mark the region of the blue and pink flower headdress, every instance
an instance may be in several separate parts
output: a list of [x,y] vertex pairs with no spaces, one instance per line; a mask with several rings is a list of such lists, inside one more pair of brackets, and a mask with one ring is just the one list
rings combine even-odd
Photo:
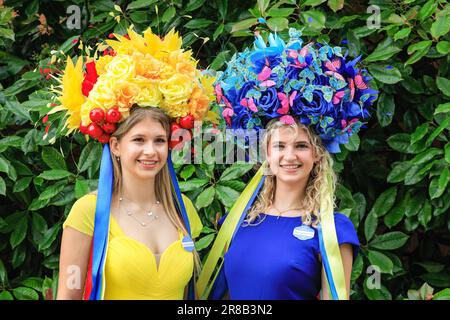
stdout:
[[[349,142],[349,138],[360,130],[368,120],[372,106],[378,92],[368,85],[371,78],[366,71],[358,66],[360,56],[352,60],[347,59],[347,53],[340,47],[317,43],[304,43],[301,38],[301,32],[295,29],[290,29],[287,43],[274,33],[268,36],[269,47],[260,35],[256,36],[253,50],[248,49],[233,56],[225,71],[218,73],[215,88],[217,102],[223,107],[222,114],[228,128],[239,130],[244,129],[262,130],[270,120],[278,118],[286,124],[293,124],[296,119],[308,126],[319,136],[326,149],[331,153],[340,153],[340,146]],[[227,218],[222,226],[198,280],[197,288],[201,296],[208,297],[218,274],[217,262],[223,255],[256,197],[264,182],[263,165],[250,182],[228,214]],[[327,179],[330,192],[322,192],[320,211],[321,220],[319,230],[319,239],[330,295],[334,299],[343,299],[347,297],[342,263],[335,230],[333,214],[334,209],[332,195],[331,179]]]

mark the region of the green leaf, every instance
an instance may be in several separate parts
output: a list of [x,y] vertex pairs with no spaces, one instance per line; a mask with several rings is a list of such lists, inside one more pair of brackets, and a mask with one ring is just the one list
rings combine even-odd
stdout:
[[288,17],[293,13],[295,9],[293,8],[277,8],[273,7],[267,12],[267,16],[274,17]]
[[224,65],[226,61],[229,57],[229,51],[222,51],[217,55],[209,67],[210,68],[214,70],[218,70],[219,69]]
[[35,198],[30,205],[29,204],[28,210],[33,211],[38,210],[48,205],[50,201],[50,199],[40,200],[42,199],[36,198]]
[[182,171],[181,170],[180,177],[181,177],[185,180],[186,180],[192,176],[192,175],[195,171],[195,166],[191,164],[190,164],[186,166],[185,166]]
[[195,205],[196,205],[197,209],[200,209],[206,207],[210,205],[214,199],[215,194],[215,190],[213,186],[211,186],[204,190],[203,190],[197,198]]
[[445,266],[444,264],[438,263],[431,261],[425,261],[423,262],[418,262],[414,263],[414,264],[422,266],[428,273],[435,273],[440,272],[444,270]]
[[437,4],[435,0],[430,0],[424,4],[420,10],[417,17],[420,21],[422,21],[431,16],[435,11],[437,7]]
[[360,276],[362,272],[364,265],[363,261],[362,256],[360,253],[356,258],[353,264],[351,277],[351,281],[353,282],[357,280]]
[[405,211],[405,205],[406,205],[404,201],[401,201],[401,202],[393,207],[384,217],[384,222],[386,226],[390,229],[398,224],[403,218]]
[[183,192],[192,191],[198,189],[202,187],[210,181],[206,179],[201,179],[196,178],[183,182],[184,181],[179,182],[179,186],[182,193]]
[[6,151],[5,150],[9,147],[11,147],[20,148],[23,140],[23,138],[18,136],[8,136],[0,140],[0,152]]
[[448,14],[445,14],[438,16],[436,20],[431,26],[431,27],[430,31],[433,38],[438,38],[447,34],[450,29],[450,15]]
[[419,193],[409,198],[411,199],[407,202],[405,209],[405,215],[408,217],[412,217],[418,214],[418,213],[421,209],[425,201],[425,197],[423,193]]
[[275,17],[267,20],[267,24],[270,29],[275,32],[279,32],[283,30],[288,28],[289,21],[288,20],[288,19],[281,17]]
[[401,51],[401,49],[393,45],[386,45],[382,43],[377,46],[377,47],[370,55],[366,57],[365,62],[370,62],[386,60],[388,59],[397,53]]
[[47,223],[45,219],[40,214],[33,212],[32,214],[31,225],[31,229],[32,239],[35,246],[37,247],[40,242],[42,239],[43,235],[48,229]]
[[383,192],[376,200],[371,210],[377,217],[381,217],[387,213],[393,206],[394,205],[397,194],[397,188],[398,187],[394,186]]
[[395,105],[393,96],[382,92],[378,100],[377,116],[381,126],[384,127],[389,125],[392,121],[393,116],[395,112]]
[[436,46],[436,50],[441,54],[445,55],[449,53],[450,51],[450,42],[446,41],[440,41]]
[[1,284],[5,284],[8,279],[7,272],[7,271],[4,265],[2,260],[0,258],[0,282]]
[[19,245],[25,238],[27,233],[28,225],[28,221],[27,216],[23,216],[16,225],[15,225],[10,237],[10,244],[12,248],[13,249]]
[[203,29],[207,27],[213,23],[213,21],[207,19],[202,18],[198,19],[194,19],[185,24],[184,27],[188,29]]
[[6,100],[5,107],[11,111],[14,114],[22,119],[31,120],[30,115],[27,109],[22,106],[19,102],[15,101]]
[[445,147],[445,161],[448,163],[450,163],[450,142],[446,144]]
[[435,138],[439,136],[439,135],[443,130],[447,128],[448,130],[448,126],[450,123],[450,117],[447,117],[431,134],[428,138],[426,142],[426,145],[429,146],[433,142]]
[[264,15],[265,17],[266,10],[270,2],[270,0],[257,0],[258,7],[259,11],[263,17]]
[[381,82],[389,84],[393,84],[403,80],[400,72],[397,68],[390,66],[392,68],[387,69],[388,65],[383,65],[373,64],[369,66],[369,70],[370,74],[374,76],[375,78]]
[[195,241],[195,247],[197,251],[200,251],[208,247],[212,242],[214,240],[215,234],[209,234]]
[[217,41],[215,40],[223,33],[224,29],[224,25],[222,22],[216,29],[213,35],[213,41]]
[[0,292],[0,300],[14,300],[14,297],[9,292],[5,290],[5,291]]
[[40,195],[38,199],[40,200],[44,200],[51,199],[62,191],[65,187],[66,183],[64,180],[53,185],[47,187]]
[[364,293],[369,300],[392,300],[392,296],[388,289],[383,285],[382,286],[382,283],[380,287],[368,288],[367,284],[371,281],[366,277],[363,284]]
[[15,169],[8,160],[1,157],[0,158],[0,172],[2,172],[6,173],[11,180],[16,181],[17,179],[17,174]]
[[408,49],[408,54],[415,53],[405,62],[405,66],[412,64],[413,64],[418,61],[424,56],[427,54],[432,44],[432,40],[426,40],[409,46]]
[[433,295],[432,301],[433,300],[450,300],[450,288],[445,288],[445,289],[440,291]]
[[449,182],[450,174],[448,167],[446,167],[442,172],[440,176],[434,177],[430,183],[429,190],[429,194],[431,199],[439,198],[445,191],[448,183]]
[[344,5],[344,0],[328,0],[328,2],[327,4],[329,8],[333,10],[333,12],[336,12],[342,9]]
[[162,23],[163,22],[166,22],[170,20],[175,16],[176,12],[176,10],[174,6],[169,6],[165,11],[161,18]]
[[441,113],[445,113],[450,112],[450,102],[446,102],[448,103],[439,104],[435,110],[434,115]]
[[129,4],[128,5],[126,10],[128,11],[143,8],[147,8],[152,4],[158,1],[156,0],[136,0],[138,1],[134,1]]
[[305,6],[310,6],[314,7],[319,5],[326,1],[327,0],[307,0],[302,4]]
[[15,182],[13,189],[13,192],[20,192],[26,189],[30,184],[33,178],[34,177],[23,177]]
[[450,285],[450,275],[446,273],[442,272],[438,272],[440,273],[428,273],[421,276],[422,279],[433,286],[438,287],[449,287]]
[[253,18],[249,18],[251,19],[247,19],[234,23],[232,26],[231,33],[233,33],[239,31],[248,29],[253,26],[257,24],[259,24],[258,23],[257,19]]
[[88,181],[77,179],[75,185],[75,197],[78,199],[87,194],[88,192],[89,194],[89,186],[87,182]]
[[399,248],[403,246],[407,241],[409,237],[409,236],[401,232],[395,231],[393,232],[387,233],[382,235],[378,235],[368,244],[373,248],[383,250],[394,250]]
[[450,97],[450,80],[446,79],[448,78],[441,77],[437,76],[439,77],[436,77],[436,82],[437,86],[446,96]]
[[407,153],[408,147],[409,147],[411,138],[409,134],[405,133],[400,133],[390,136],[387,140],[387,142],[390,147],[395,150],[403,153]]
[[415,165],[419,165],[427,162],[434,158],[435,156],[443,154],[443,150],[436,148],[430,148],[417,155],[411,160],[411,164]]
[[47,249],[52,245],[59,233],[61,228],[61,223],[57,223],[47,230],[44,234],[41,241],[38,246],[38,251],[41,252]]
[[0,194],[6,196],[6,185],[4,180],[0,175]]
[[22,142],[21,148],[24,153],[26,154],[30,152],[37,151],[37,146],[35,138],[37,134],[36,130],[34,129],[29,131],[28,132],[25,136]]
[[318,31],[322,30],[325,26],[326,18],[324,14],[320,11],[316,10],[308,10],[310,11],[305,11],[301,12],[301,15],[303,19],[305,26],[307,26],[307,29],[312,30]]
[[73,174],[65,170],[49,170],[45,171],[41,174],[38,177],[42,178],[46,180],[57,180],[69,177],[69,176],[73,176]]
[[413,28],[409,27],[400,30],[394,34],[394,41],[395,41],[406,38],[408,37],[412,29]]
[[216,195],[218,200],[227,208],[231,208],[239,196],[239,192],[238,192],[231,188],[226,186],[218,185],[216,187]]
[[405,161],[403,162],[397,163],[392,169],[387,178],[387,182],[392,183],[400,182],[404,180],[406,175],[406,174],[411,167],[411,162],[409,161]]
[[235,163],[226,169],[222,174],[219,180],[220,181],[226,181],[233,180],[237,178],[241,177],[253,168],[253,164],[244,163],[240,162]]
[[242,191],[245,189],[246,185],[243,181],[235,180],[231,180],[227,181],[220,181],[220,184],[226,186],[230,187],[235,190],[238,191]]
[[39,297],[36,291],[30,288],[24,287],[20,287],[13,289],[13,294],[17,300],[37,300],[40,298]]
[[356,151],[359,149],[360,143],[360,139],[358,135],[357,134],[353,134],[349,139],[349,141],[348,143],[344,145],[347,150],[352,151]]
[[205,0],[190,0],[185,9],[186,12],[190,12],[195,10],[201,7],[205,2]]
[[376,251],[369,250],[368,254],[368,258],[371,264],[372,265],[377,266],[380,270],[381,273],[385,273],[392,274],[393,272],[393,262],[387,256],[380,252]]
[[23,280],[20,284],[26,287],[32,288],[33,289],[37,291],[40,291],[41,287],[42,287],[43,279],[42,279],[38,277],[30,277],[28,278]]
[[378,219],[376,215],[372,210],[367,216],[365,222],[364,228],[366,241],[370,241],[374,235],[378,224]]
[[93,166],[95,162],[99,162],[101,158],[102,150],[101,145],[93,141],[91,141],[84,147],[80,155],[78,163],[78,167],[79,173],[81,173],[88,169],[89,167]]
[[415,144],[417,142],[423,138],[427,133],[429,128],[429,124],[427,123],[423,123],[425,124],[420,125],[411,136],[411,145]]

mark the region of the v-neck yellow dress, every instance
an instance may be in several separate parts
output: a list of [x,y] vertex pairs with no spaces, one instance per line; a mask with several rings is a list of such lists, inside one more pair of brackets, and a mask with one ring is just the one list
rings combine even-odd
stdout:
[[[113,216],[111,216],[107,254],[105,264],[105,299],[110,300],[169,299],[174,300],[183,298],[185,288],[193,274],[194,264],[193,253],[184,249],[182,243],[183,233],[179,229],[179,239],[168,246],[161,255],[158,265],[154,253],[143,243],[125,235],[123,231]],[[71,227],[90,236],[93,235],[96,202],[97,196],[93,194],[88,194],[77,200],[74,204],[62,228]],[[191,207],[186,211],[196,213],[188,215],[193,238],[198,236],[202,228],[202,224],[190,200],[186,196],[182,195],[186,207]]]

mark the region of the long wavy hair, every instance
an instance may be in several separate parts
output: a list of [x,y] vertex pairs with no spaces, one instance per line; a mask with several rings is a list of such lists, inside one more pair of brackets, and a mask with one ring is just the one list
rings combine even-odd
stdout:
[[[309,177],[306,188],[306,192],[303,204],[306,214],[301,216],[303,224],[316,226],[320,221],[320,211],[330,207],[334,209],[334,195],[336,180],[337,178],[333,170],[333,159],[322,143],[320,137],[315,134],[310,128],[301,123],[296,119],[292,125],[286,125],[277,119],[273,119],[268,124],[262,141],[265,158],[267,158],[267,153],[270,140],[275,131],[283,127],[289,127],[298,128],[306,132],[313,148],[313,154],[318,157],[318,161],[314,164]],[[250,224],[256,220],[260,214],[265,212],[273,203],[276,191],[276,176],[270,173],[266,178],[256,201],[249,211],[246,221]]]

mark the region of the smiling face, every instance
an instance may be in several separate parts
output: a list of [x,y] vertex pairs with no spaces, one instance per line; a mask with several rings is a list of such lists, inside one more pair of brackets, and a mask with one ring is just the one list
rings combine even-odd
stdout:
[[305,129],[299,127],[283,126],[274,130],[268,141],[267,150],[267,158],[269,166],[277,181],[288,184],[295,184],[309,179],[310,174],[316,161],[318,161],[314,151],[314,147],[311,143],[309,136]]
[[149,117],[145,117],[137,123],[124,135],[119,140],[115,137],[111,137],[111,150],[116,157],[120,157],[120,163],[123,175],[128,175],[136,179],[151,179],[155,178],[158,172],[163,168],[167,161],[168,153],[168,140],[167,133],[159,121]]

